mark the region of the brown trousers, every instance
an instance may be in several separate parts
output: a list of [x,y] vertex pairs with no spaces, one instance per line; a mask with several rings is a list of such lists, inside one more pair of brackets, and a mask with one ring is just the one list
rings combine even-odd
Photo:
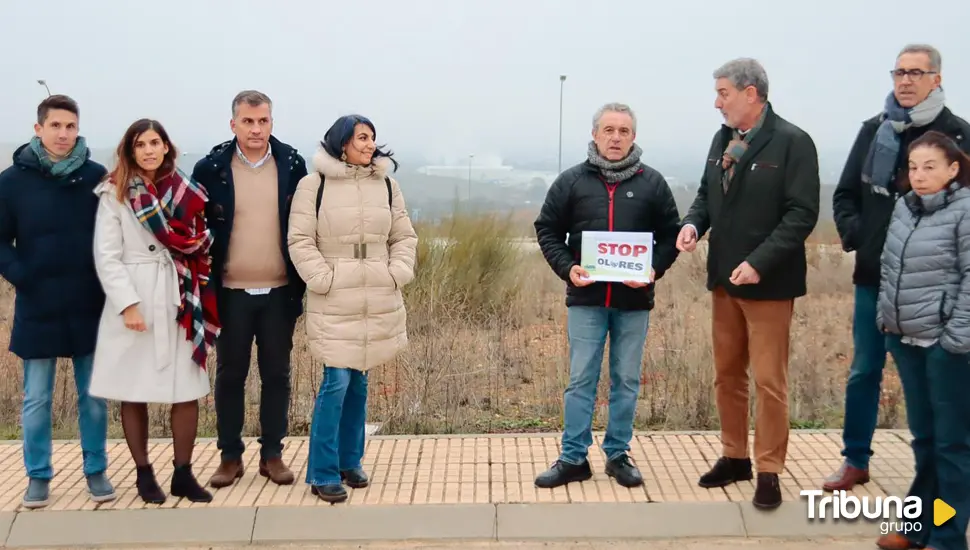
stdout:
[[747,369],[750,361],[756,387],[756,409],[754,447],[756,471],[764,473],[781,473],[786,459],[789,435],[788,374],[790,332],[794,300],[744,300],[729,296],[721,286],[713,291],[712,318],[713,352],[716,372],[715,385],[716,400],[720,419],[723,455],[730,458],[745,458],[749,457],[748,438],[749,382]]

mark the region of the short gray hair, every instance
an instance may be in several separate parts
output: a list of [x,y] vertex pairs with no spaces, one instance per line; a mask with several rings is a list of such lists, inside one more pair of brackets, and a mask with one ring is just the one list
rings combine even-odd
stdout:
[[758,95],[762,102],[767,102],[769,87],[768,78],[764,67],[757,60],[750,58],[737,58],[726,63],[713,72],[714,79],[726,78],[740,91],[752,85],[756,90]]
[[593,119],[593,129],[594,131],[598,129],[599,122],[603,116],[608,112],[622,113],[630,116],[632,120],[632,129],[635,134],[637,126],[637,119],[633,111],[630,106],[622,103],[612,102],[604,105],[595,112]]
[[232,116],[234,119],[237,115],[238,106],[245,103],[252,107],[257,107],[264,104],[268,104],[272,113],[272,102],[266,94],[255,90],[245,90],[238,93],[233,100],[232,105]]
[[908,44],[901,50],[897,56],[897,59],[905,54],[916,54],[921,53],[927,55],[930,61],[930,68],[934,71],[940,72],[942,67],[942,58],[940,52],[933,46],[926,44]]

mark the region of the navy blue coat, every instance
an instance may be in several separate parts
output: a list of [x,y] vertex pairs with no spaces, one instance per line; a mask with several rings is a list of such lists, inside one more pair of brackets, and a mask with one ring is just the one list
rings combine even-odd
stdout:
[[105,299],[94,265],[93,242],[98,199],[92,191],[107,173],[105,167],[89,159],[82,166],[66,177],[56,178],[44,172],[32,151],[24,144],[13,154],[14,165],[0,173],[0,273],[16,290],[14,319],[9,350],[23,359],[71,357],[94,353],[99,323]]
[[[206,209],[207,225],[212,232],[214,241],[210,253],[212,258],[211,283],[215,289],[220,288],[228,252],[229,240],[233,228],[235,205],[234,200],[235,196],[231,161],[236,152],[236,138],[215,146],[208,155],[196,163],[191,177],[204,187],[209,197]],[[288,279],[287,289],[290,294],[293,318],[299,317],[303,310],[303,298],[306,287],[290,258],[287,241],[288,221],[293,195],[300,180],[308,174],[305,161],[294,148],[271,136],[269,142],[278,173],[278,204],[281,233],[280,247],[286,264]]]

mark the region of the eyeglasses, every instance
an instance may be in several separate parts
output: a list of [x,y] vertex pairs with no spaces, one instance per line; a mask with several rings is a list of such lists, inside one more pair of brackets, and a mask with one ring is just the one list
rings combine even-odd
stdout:
[[902,80],[904,77],[909,76],[911,80],[915,82],[920,80],[925,74],[937,74],[937,71],[925,71],[921,69],[897,69],[889,71],[894,80]]

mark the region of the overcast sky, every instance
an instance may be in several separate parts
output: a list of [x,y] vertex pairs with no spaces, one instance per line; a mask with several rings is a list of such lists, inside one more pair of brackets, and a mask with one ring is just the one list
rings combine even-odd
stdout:
[[899,49],[907,42],[931,42],[943,52],[944,86],[952,109],[970,119],[970,1],[944,0],[927,4],[900,1],[824,0],[817,2],[679,0],[675,2],[560,0],[192,0],[125,1],[1,0],[0,33],[3,108],[0,112],[0,142],[23,142],[31,136],[37,103],[47,94],[35,81],[46,78],[53,93],[67,93],[81,102],[81,130],[93,147],[114,147],[128,124],[142,116],[163,121],[179,148],[200,152],[229,137],[230,98],[242,88],[258,88],[275,101],[276,136],[305,150],[339,115],[357,111],[375,120],[379,140],[402,152],[437,157],[467,158],[469,153],[552,159],[557,157],[560,74],[566,74],[564,109],[564,165],[583,159],[594,110],[608,100],[630,103],[639,116],[638,143],[653,154],[703,155],[721,118],[714,108],[712,70],[732,57],[749,55],[763,61],[770,79],[770,98],[778,113],[810,132],[821,150],[839,152],[848,148],[862,120],[878,112],[891,86],[889,73]]

